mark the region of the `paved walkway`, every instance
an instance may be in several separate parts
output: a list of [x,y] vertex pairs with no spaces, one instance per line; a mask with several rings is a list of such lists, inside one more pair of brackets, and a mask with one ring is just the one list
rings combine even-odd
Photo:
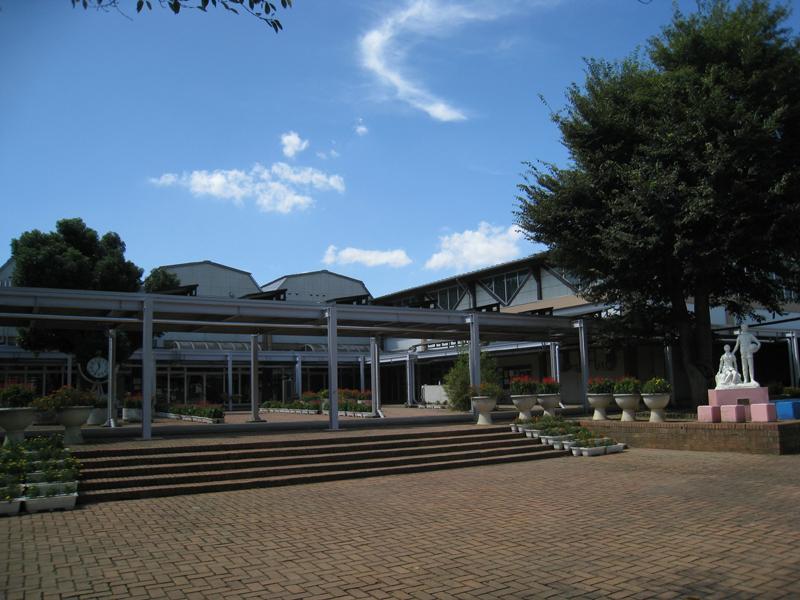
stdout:
[[266,598],[270,599],[379,598],[800,598],[800,456],[770,456],[649,450],[634,450],[602,458],[571,458],[312,485],[93,505],[73,512],[0,519],[0,598]]

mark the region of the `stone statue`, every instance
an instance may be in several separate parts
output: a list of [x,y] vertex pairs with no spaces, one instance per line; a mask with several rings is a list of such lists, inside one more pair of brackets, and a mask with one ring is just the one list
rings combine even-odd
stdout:
[[729,344],[724,344],[724,352],[720,359],[719,368],[717,374],[715,375],[716,389],[720,389],[735,386],[743,382],[737,368],[736,358],[735,354],[731,352],[731,348]]
[[758,387],[759,385],[754,376],[753,354],[760,349],[761,344],[754,334],[748,332],[748,324],[742,324],[733,350],[734,354],[738,348],[741,358],[743,385],[750,387]]

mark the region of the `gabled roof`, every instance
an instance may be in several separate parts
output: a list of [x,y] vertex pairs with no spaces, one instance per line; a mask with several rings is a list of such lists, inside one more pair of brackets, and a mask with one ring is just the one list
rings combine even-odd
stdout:
[[260,286],[262,291],[269,291],[282,287],[285,281],[290,278],[324,273],[336,277],[349,280],[358,283],[367,289],[363,281],[358,279],[330,271],[326,269],[318,270],[284,275]]
[[203,265],[209,265],[221,268],[248,276],[256,288],[259,287],[257,283],[250,272],[249,272],[209,260],[205,260],[201,261],[194,261],[190,262],[165,265],[160,265],[160,268],[166,268],[164,269],[183,267],[187,267]]
[[403,296],[455,285],[464,280],[470,280],[479,279],[499,272],[503,272],[517,268],[523,268],[529,266],[533,263],[538,264],[545,264],[548,253],[546,251],[518,259],[472,271],[437,280],[421,285],[386,294],[375,299],[374,302],[378,303]]

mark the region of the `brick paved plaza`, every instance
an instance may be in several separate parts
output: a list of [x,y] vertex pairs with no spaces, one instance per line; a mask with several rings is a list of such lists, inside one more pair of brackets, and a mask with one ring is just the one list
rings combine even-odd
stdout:
[[0,597],[11,598],[479,598],[800,598],[800,456],[771,456],[634,449],[623,454],[591,459],[564,458],[496,466],[258,490],[97,504],[66,513],[38,514],[0,520]]

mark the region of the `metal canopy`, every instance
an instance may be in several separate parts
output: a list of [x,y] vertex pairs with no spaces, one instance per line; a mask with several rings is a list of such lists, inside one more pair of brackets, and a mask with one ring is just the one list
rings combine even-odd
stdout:
[[[52,289],[48,288],[0,288],[0,325],[15,327],[76,328],[106,328],[112,326],[120,330],[142,330],[144,299],[151,301],[154,332],[257,333],[292,335],[327,335],[327,315],[331,306],[280,301],[237,299],[217,299],[153,294]],[[458,311],[364,305],[336,305],[338,336],[368,337],[378,335],[413,338],[418,337],[461,340],[469,339],[468,318],[477,314]],[[573,320],[565,317],[551,317],[479,313],[481,339],[488,341],[557,341],[574,336]]]

